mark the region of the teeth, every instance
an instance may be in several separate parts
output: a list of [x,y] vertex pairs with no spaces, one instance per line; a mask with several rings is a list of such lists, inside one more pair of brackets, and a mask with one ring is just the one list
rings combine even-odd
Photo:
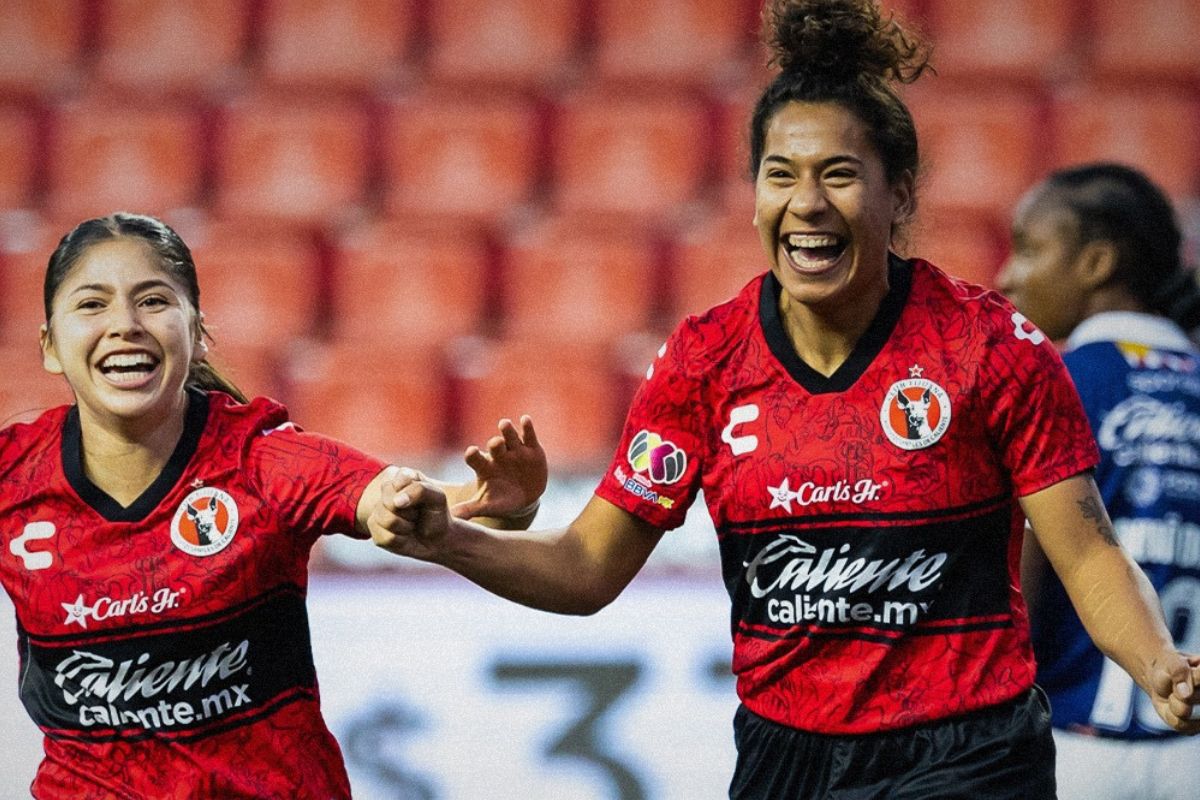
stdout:
[[141,366],[150,367],[154,366],[154,361],[148,354],[115,354],[105,358],[100,365],[101,369],[124,368],[128,368]]
[[806,248],[829,247],[836,246],[839,242],[838,237],[830,235],[808,234],[792,234],[787,237],[789,246],[796,248]]

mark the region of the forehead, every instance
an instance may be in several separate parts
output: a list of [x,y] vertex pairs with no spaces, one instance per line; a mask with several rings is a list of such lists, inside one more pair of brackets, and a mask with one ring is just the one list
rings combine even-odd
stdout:
[[765,132],[764,156],[777,155],[793,159],[824,158],[834,155],[850,155],[864,161],[878,158],[869,137],[865,123],[855,114],[840,104],[831,102],[814,103],[791,101],[780,107],[769,119]]
[[1065,203],[1063,198],[1055,192],[1043,189],[1036,189],[1021,200],[1016,208],[1013,225],[1014,230],[1025,235],[1053,237],[1072,238],[1078,233],[1078,220],[1074,211]]
[[177,291],[183,293],[183,287],[164,267],[158,255],[149,244],[135,238],[121,237],[101,241],[88,245],[81,253],[59,287],[58,294],[86,285],[97,285],[117,290],[126,286],[151,280],[164,281]]

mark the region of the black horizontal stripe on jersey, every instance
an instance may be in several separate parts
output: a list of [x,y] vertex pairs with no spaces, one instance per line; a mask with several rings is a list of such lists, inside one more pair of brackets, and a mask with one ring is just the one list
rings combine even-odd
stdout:
[[798,639],[826,639],[868,641],[889,645],[898,643],[910,636],[926,636],[973,633],[983,631],[1006,629],[1013,627],[1014,621],[1010,618],[976,622],[965,621],[961,624],[929,626],[917,626],[907,631],[903,635],[895,634],[878,633],[871,629],[825,629],[818,626],[800,627],[776,631],[760,630],[740,625],[736,633],[740,637],[750,638],[768,641],[778,641]]
[[278,590],[262,602],[242,604],[241,613],[216,615],[204,625],[188,619],[189,626],[119,637],[110,632],[89,641],[72,640],[51,642],[21,633],[20,696],[34,722],[49,736],[95,740],[212,735],[213,731],[243,725],[269,714],[271,709],[301,699],[315,699],[316,680],[303,592]]
[[973,516],[1011,507],[1012,499],[1010,495],[1002,495],[963,505],[945,508],[902,511],[878,511],[846,512],[792,516],[724,523],[716,527],[718,535],[751,533],[763,530],[816,526],[832,523],[878,522],[911,522],[932,521]]

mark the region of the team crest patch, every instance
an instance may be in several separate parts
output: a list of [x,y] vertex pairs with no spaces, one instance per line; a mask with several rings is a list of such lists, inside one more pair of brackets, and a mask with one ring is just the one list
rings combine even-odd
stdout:
[[951,417],[951,407],[948,395],[942,387],[929,380],[919,377],[921,371],[920,367],[913,367],[909,373],[914,377],[896,382],[888,390],[881,409],[880,418],[883,429],[888,439],[895,445],[906,450],[914,450],[928,447],[935,443],[943,436],[949,425]]
[[634,436],[627,451],[628,462],[635,472],[646,474],[654,484],[672,484],[681,479],[686,469],[687,457],[685,452],[670,441],[665,441],[656,433],[643,429]]
[[181,550],[193,556],[210,556],[224,549],[232,540],[237,529],[239,517],[237,506],[232,497],[222,490],[211,487],[204,487],[191,492],[180,505],[171,523],[171,541]]

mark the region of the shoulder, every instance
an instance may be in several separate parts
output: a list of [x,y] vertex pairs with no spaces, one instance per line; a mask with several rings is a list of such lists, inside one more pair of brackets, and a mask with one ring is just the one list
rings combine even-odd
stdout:
[[0,476],[8,475],[15,468],[39,457],[42,453],[58,446],[62,425],[71,406],[60,406],[43,412],[34,419],[27,421],[15,422],[0,429]]
[[728,361],[732,354],[741,349],[759,325],[759,306],[765,273],[751,279],[736,296],[701,313],[688,316],[679,324],[671,335],[661,355],[671,363],[679,374],[692,377],[699,377]]
[[970,325],[973,331],[988,338],[1026,338],[1044,340],[1044,335],[1022,316],[1008,300],[995,290],[951,276],[930,262],[918,258],[911,261],[913,272],[913,286],[909,301],[922,304],[934,319],[941,321],[958,319]]
[[226,436],[240,433],[251,436],[266,434],[282,427],[291,425],[287,409],[279,402],[267,397],[254,397],[246,403],[241,403],[229,395],[218,391],[209,391],[208,395],[209,411],[208,425]]

